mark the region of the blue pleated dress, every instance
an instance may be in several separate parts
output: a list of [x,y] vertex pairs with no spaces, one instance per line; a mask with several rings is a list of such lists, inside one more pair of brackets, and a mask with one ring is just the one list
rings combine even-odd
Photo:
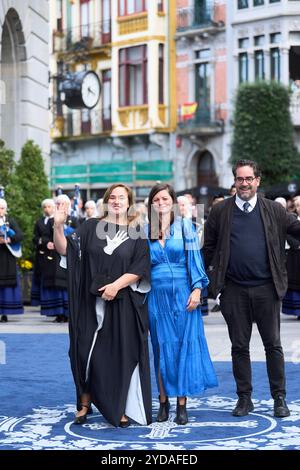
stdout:
[[[200,307],[190,312],[185,309],[191,290],[191,283],[193,288],[202,288],[208,286],[208,279],[206,275],[201,257],[198,236],[189,220],[179,218],[174,221],[170,229],[170,238],[166,239],[164,248],[158,241],[149,241],[151,260],[151,290],[148,296],[149,319],[151,338],[153,348],[156,377],[158,386],[158,371],[160,371],[165,391],[168,396],[197,396],[207,388],[217,386],[217,378],[210,357],[205,336]],[[182,226],[183,222],[187,250],[185,252],[182,236]],[[189,274],[186,265],[187,258]]]

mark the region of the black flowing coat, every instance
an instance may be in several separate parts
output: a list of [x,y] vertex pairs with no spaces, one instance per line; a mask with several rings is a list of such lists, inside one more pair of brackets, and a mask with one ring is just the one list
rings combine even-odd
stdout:
[[47,247],[47,243],[49,240],[49,230],[48,226],[44,222],[45,218],[44,216],[37,220],[35,225],[34,230],[33,242],[35,249],[34,275],[37,282],[40,282],[46,260],[50,252]]
[[[1,243],[0,248],[0,287],[13,286],[17,286],[17,272],[16,257],[14,257],[5,245]],[[17,223],[13,218],[7,217],[6,220],[9,223],[9,227],[14,230],[15,234],[11,239],[12,243],[18,243],[22,241],[23,235]]]
[[[60,264],[61,259],[59,253],[55,250],[47,250],[43,258],[42,264],[43,286],[47,288],[63,289],[67,289],[67,277],[66,270],[61,267]],[[48,220],[46,227],[46,231],[43,235],[43,240],[47,246],[47,242],[53,242],[53,233],[54,219],[53,217]],[[66,224],[72,228],[76,229],[78,225],[78,222],[76,218],[71,216],[68,216]]]
[[[105,315],[102,329],[98,332],[96,341],[91,358],[88,379],[86,375],[87,363],[97,325],[95,305],[97,297],[90,293],[90,287],[93,279],[98,272],[107,275],[115,280],[126,273],[138,275],[142,281],[150,282],[150,261],[147,240],[140,238],[130,238],[123,242],[110,256],[104,252],[107,242],[102,231],[113,230],[115,234],[119,226],[95,219],[90,219],[81,225],[76,232],[68,237],[67,254],[68,287],[70,312],[69,323],[70,345],[69,355],[77,393],[77,406],[80,410],[80,396],[84,393],[90,393],[92,401],[104,417],[114,426],[118,426],[125,409],[129,386],[133,372],[138,363],[143,401],[147,422],[151,423],[151,393],[148,342],[148,312],[144,294],[134,291],[129,287],[123,290],[122,298],[105,302]],[[122,230],[132,230],[125,227],[121,227]],[[110,232],[109,239],[114,236]]]

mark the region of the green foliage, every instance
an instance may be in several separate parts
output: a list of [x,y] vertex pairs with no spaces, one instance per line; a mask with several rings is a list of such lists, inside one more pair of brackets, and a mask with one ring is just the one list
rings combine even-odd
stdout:
[[0,184],[5,187],[10,180],[12,174],[14,170],[14,153],[13,151],[6,148],[5,145],[4,141],[0,139]]
[[21,153],[21,157],[16,166],[15,176],[17,181],[17,185],[21,190],[23,200],[20,206],[21,211],[16,208],[16,216],[24,235],[24,239],[22,246],[23,258],[33,260],[33,248],[32,241],[34,224],[41,215],[41,204],[42,200],[50,196],[47,178],[44,168],[44,164],[40,147],[30,140],[24,144]]
[[232,147],[231,164],[240,159],[248,159],[257,161],[262,170],[262,183],[264,187],[292,179],[299,170],[300,164],[300,158],[294,144],[293,135],[293,129],[289,109],[289,92],[287,88],[276,82],[259,82],[252,84],[242,84],[237,92],[234,120],[234,133]]
[[27,141],[22,149],[20,161],[15,164],[14,157],[14,152],[6,148],[4,142],[0,140],[0,185],[3,185],[5,189],[5,198],[8,204],[9,214],[16,219],[23,233],[24,237],[22,245],[23,258],[32,261],[34,248],[32,242],[34,224],[41,214],[41,201],[50,196],[47,179],[44,169],[44,165],[41,150],[33,141]]

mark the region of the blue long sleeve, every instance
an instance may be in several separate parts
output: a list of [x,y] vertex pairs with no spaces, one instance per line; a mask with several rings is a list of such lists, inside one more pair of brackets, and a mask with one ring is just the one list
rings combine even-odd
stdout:
[[189,276],[192,285],[192,289],[199,288],[201,289],[205,287],[209,284],[209,281],[205,271],[200,249],[200,245],[198,236],[196,231],[191,221],[187,219],[183,219],[183,224],[185,243],[185,251],[187,256],[187,260]]

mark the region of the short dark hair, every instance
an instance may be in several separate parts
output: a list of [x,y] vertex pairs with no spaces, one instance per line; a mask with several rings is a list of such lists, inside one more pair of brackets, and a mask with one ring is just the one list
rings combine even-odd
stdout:
[[236,172],[238,168],[245,166],[250,166],[253,170],[255,177],[261,177],[261,171],[258,165],[255,161],[244,159],[240,159],[242,160],[239,160],[234,164],[232,168],[232,172],[234,176],[235,179],[236,177]]

